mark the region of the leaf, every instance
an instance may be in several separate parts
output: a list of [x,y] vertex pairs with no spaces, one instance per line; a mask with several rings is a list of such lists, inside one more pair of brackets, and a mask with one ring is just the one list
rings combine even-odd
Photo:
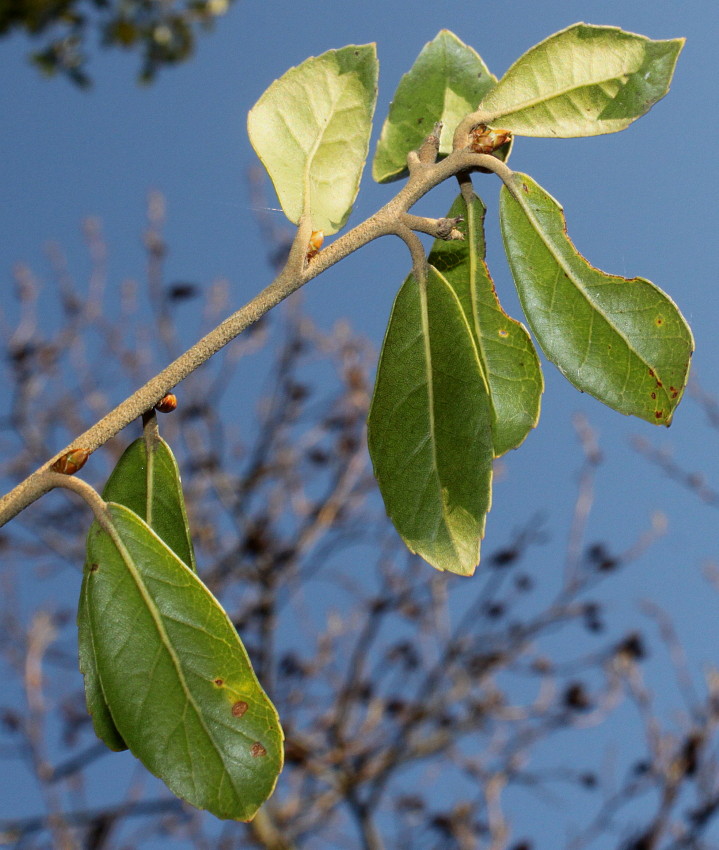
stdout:
[[545,354],[575,386],[622,413],[634,415],[656,424],[669,424],[686,384],[693,345],[691,330],[672,300],[655,285],[641,278],[627,279],[605,273],[593,267],[581,256],[567,236],[562,207],[527,175],[515,173],[509,186],[502,186],[500,211],[503,240],[525,315]]
[[500,125],[519,135],[550,137],[590,136],[620,131],[644,114],[667,93],[684,39],[654,40],[616,28],[577,23],[537,44],[516,61],[480,104],[484,123]]
[[462,217],[466,223],[466,239],[462,241],[435,240],[428,262],[441,272],[458,297],[474,337],[483,370],[489,384],[494,452],[497,457],[521,444],[539,419],[543,381],[540,364],[533,344],[524,326],[506,314],[500,304],[485,259],[484,217],[486,208],[476,194],[468,207],[460,194],[447,214],[447,218]]
[[89,560],[88,599],[98,668],[104,692],[118,730],[134,755],[178,796],[220,818],[250,820],[272,791],[283,762],[282,732],[275,709],[257,681],[237,632],[218,602],[198,578],[137,515],[124,506],[108,502],[103,525],[94,524],[87,543]]
[[127,745],[116,726],[105,697],[98,672],[95,654],[94,635],[90,616],[87,579],[89,566],[87,563],[83,575],[77,616],[79,663],[79,668],[84,678],[86,707],[91,718],[96,736],[112,751],[122,751],[127,749]]
[[[175,458],[166,442],[160,438],[147,439],[143,437],[136,440],[125,450],[110,476],[103,491],[104,501],[113,501],[124,505],[143,518],[188,566],[196,572],[195,558],[187,520],[179,472]],[[111,750],[118,751],[127,748],[115,725],[105,699],[97,671],[87,595],[88,564],[86,563],[83,575],[77,621],[78,631],[79,665],[84,677],[86,701],[96,734]]]
[[397,295],[384,341],[368,423],[368,442],[376,476],[388,514],[407,546],[436,568],[466,575],[472,574],[479,560],[480,543],[490,505],[493,451],[489,397],[471,331],[457,297],[444,277],[430,266],[425,288],[410,274]]
[[155,438],[140,437],[128,446],[115,467],[103,491],[103,500],[116,502],[129,508],[144,520],[192,571],[196,571],[196,565],[177,462],[168,444],[159,436]]
[[407,174],[406,164],[408,152],[418,149],[438,121],[444,122],[440,140],[440,154],[445,155],[451,151],[454,130],[464,116],[476,109],[478,103],[496,83],[496,78],[489,71],[480,56],[451,32],[445,29],[423,48],[409,72],[403,76],[396,91],[376,149],[373,165],[373,178],[381,183],[399,179]]
[[326,235],[333,234],[343,227],[351,211],[367,155],[377,92],[378,65],[375,44],[359,46],[352,45],[313,57],[290,69],[267,89],[249,113],[248,130],[250,141],[273,181],[281,205],[288,218],[296,225],[304,214],[310,215],[313,230],[321,230]]

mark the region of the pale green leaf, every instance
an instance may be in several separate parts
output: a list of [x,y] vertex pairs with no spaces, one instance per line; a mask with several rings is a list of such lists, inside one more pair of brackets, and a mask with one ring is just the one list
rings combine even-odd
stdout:
[[493,447],[489,398],[471,330],[457,297],[441,273],[430,267],[425,288],[410,274],[397,295],[384,341],[368,423],[368,441],[374,469],[389,517],[410,550],[420,555],[437,569],[472,575],[479,561],[480,542],[484,532],[486,514],[490,508]]
[[95,523],[88,537],[88,595],[97,664],[104,694],[119,732],[135,756],[177,795],[197,807],[209,810],[219,818],[249,820],[272,792],[283,761],[282,733],[276,711],[259,684],[233,624],[202,582],[137,515],[124,506],[108,503],[102,525]]
[[502,187],[500,206],[502,235],[519,296],[530,326],[546,355],[579,390],[586,391],[621,413],[634,415],[656,424],[669,424],[686,384],[693,345],[691,330],[672,300],[655,285],[641,278],[627,279],[605,273],[593,267],[579,254],[567,235],[561,206],[526,174],[514,173],[510,188]]
[[479,105],[485,122],[508,129],[519,135],[549,137],[590,136],[620,131],[644,114],[667,93],[684,39],[654,40],[615,28],[578,23],[542,41],[517,60]]
[[[103,498],[126,506],[144,519],[190,569],[196,570],[195,558],[187,520],[179,472],[174,456],[165,440],[148,434],[147,438],[137,438],[125,451],[113,470],[103,491]],[[127,749],[116,728],[103,694],[95,662],[93,640],[87,594],[88,566],[86,562],[81,589],[77,620],[78,630],[79,665],[84,677],[86,701],[96,734],[112,751]]]
[[344,226],[354,203],[367,154],[376,99],[378,67],[375,44],[359,46],[352,45],[313,57],[290,69],[267,89],[249,113],[248,130],[250,141],[273,181],[281,206],[289,219],[296,225],[304,214],[309,215],[313,229],[332,235]]
[[402,78],[393,98],[387,118],[384,123],[373,161],[373,178],[379,182],[388,182],[405,176],[408,152],[417,149],[431,132],[435,123],[440,121],[444,124],[440,137],[440,154],[445,155],[451,152],[454,130],[464,116],[476,109],[478,104],[496,82],[479,55],[449,30],[441,30],[436,37],[423,48],[412,67]]
[[436,240],[429,256],[429,261],[446,279],[457,295],[474,335],[480,359],[489,385],[492,414],[492,426],[495,457],[517,447],[537,423],[539,417],[543,380],[539,361],[533,344],[524,326],[506,314],[500,304],[485,259],[484,219],[485,207],[476,195],[468,206],[460,194],[446,216],[464,218],[465,241]]

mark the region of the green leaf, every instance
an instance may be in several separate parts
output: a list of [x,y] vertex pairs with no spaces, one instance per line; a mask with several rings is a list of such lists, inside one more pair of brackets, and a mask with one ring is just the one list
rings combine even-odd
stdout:
[[464,116],[476,109],[478,103],[496,83],[496,78],[489,71],[479,55],[449,30],[441,30],[435,38],[424,47],[409,72],[403,76],[396,91],[376,149],[373,165],[373,178],[380,183],[399,179],[407,174],[406,164],[408,152],[418,149],[437,121],[444,122],[440,140],[440,154],[445,155],[451,151],[454,130]]
[[[125,505],[145,520],[186,565],[196,571],[195,558],[187,520],[179,472],[176,461],[167,443],[159,437],[143,437],[134,441],[124,452],[110,476],[103,491],[103,499]],[[84,677],[86,701],[96,734],[111,750],[118,751],[127,748],[116,728],[103,693],[96,666],[87,592],[88,564],[86,563],[83,575],[77,621],[78,631],[79,665]]]
[[593,267],[581,256],[567,236],[562,207],[528,176],[515,172],[510,184],[501,189],[500,211],[503,240],[525,315],[545,354],[575,386],[622,413],[634,415],[656,424],[669,424],[686,384],[693,345],[691,330],[672,300],[655,285],[641,278],[627,279],[605,273]]
[[524,326],[506,314],[500,304],[485,259],[484,217],[486,208],[476,194],[468,206],[460,194],[447,214],[448,218],[461,217],[465,220],[466,238],[463,242],[436,240],[429,256],[429,262],[443,275],[458,297],[474,335],[480,359],[489,384],[492,413],[492,427],[495,457],[521,444],[539,419],[543,379],[539,362],[534,346]]
[[89,564],[86,564],[83,574],[77,617],[79,661],[79,668],[84,678],[85,696],[88,713],[90,715],[96,736],[112,751],[127,750],[127,745],[115,724],[104,694],[97,669],[94,641],[94,635],[90,616],[87,581]]
[[290,69],[267,89],[249,113],[248,130],[250,141],[273,181],[281,205],[288,218],[296,225],[305,213],[310,216],[313,229],[332,235],[343,227],[351,211],[368,151],[371,128],[377,93],[378,64],[375,44],[359,46],[352,45],[313,57]]
[[218,602],[198,578],[137,515],[124,506],[108,502],[102,525],[95,523],[88,538],[89,559],[88,594],[98,671],[113,719],[132,752],[178,796],[220,818],[250,820],[272,791],[283,762],[282,732],[275,709],[258,683],[237,632]]
[[469,325],[455,293],[440,272],[430,266],[425,287],[410,274],[397,295],[384,341],[368,423],[368,442],[376,476],[388,515],[410,550],[424,558],[436,569],[471,575],[479,561],[480,543],[490,505],[493,449],[488,390]]
[[146,522],[183,562],[196,572],[196,562],[187,518],[178,465],[169,445],[161,437],[140,437],[128,446],[115,467],[103,491],[103,500],[116,502],[129,508]]
[[620,131],[644,114],[667,93],[684,39],[654,40],[615,28],[578,23],[542,41],[517,60],[480,104],[484,123],[502,126],[519,135],[547,137],[590,136]]

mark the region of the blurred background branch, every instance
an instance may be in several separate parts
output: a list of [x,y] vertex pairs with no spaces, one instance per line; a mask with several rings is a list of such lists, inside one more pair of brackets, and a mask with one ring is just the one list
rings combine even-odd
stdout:
[[30,60],[46,75],[62,74],[80,87],[91,86],[90,58],[98,46],[138,53],[140,62],[139,81],[150,84],[162,68],[184,62],[193,54],[199,33],[213,26],[215,19],[227,11],[232,0],[0,0],[0,36],[8,36],[21,30],[42,46],[30,53]]
[[[3,529],[0,609],[5,687],[0,710],[0,759],[33,781],[33,815],[6,814],[0,822],[1,843],[24,848],[232,847],[457,850],[539,847],[542,831],[525,835],[515,824],[517,809],[530,803],[565,823],[566,848],[713,848],[711,827],[719,806],[717,739],[719,678],[709,669],[702,685],[694,684],[668,616],[648,602],[632,623],[618,623],[600,593],[663,535],[666,520],[658,514],[621,552],[609,541],[586,539],[603,457],[596,433],[585,418],[576,418],[578,482],[564,566],[548,563],[543,550],[551,532],[545,515],[522,516],[471,581],[436,573],[405,550],[387,523],[369,468],[364,431],[376,351],[344,321],[323,332],[305,313],[297,294],[178,387],[179,409],[159,423],[180,463],[201,574],[233,620],[284,723],[287,763],[275,794],[254,824],[222,823],[173,799],[126,754],[111,754],[95,740],[86,712],[76,657],[75,605],[90,518],[83,506],[57,492],[44,498]],[[115,401],[184,347],[187,320],[211,327],[228,311],[226,280],[206,286],[165,278],[164,199],[151,194],[145,235],[147,280],[108,287],[107,247],[98,220],[83,226],[92,270],[82,283],[75,280],[58,245],[49,250],[53,279],[43,284],[26,265],[15,268],[18,320],[0,325],[8,403],[0,424],[4,480],[21,479],[68,437],[85,429]],[[685,710],[666,722],[643,672],[651,640],[668,658]],[[596,767],[587,767],[583,742],[601,727],[632,767],[622,776],[600,752]],[[99,488],[132,435],[120,435],[94,456],[81,475]],[[269,262],[281,262],[288,234],[262,222]]]

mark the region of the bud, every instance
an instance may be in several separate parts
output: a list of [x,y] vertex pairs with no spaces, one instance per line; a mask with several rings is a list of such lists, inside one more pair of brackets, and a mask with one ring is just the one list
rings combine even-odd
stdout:
[[158,411],[164,413],[169,413],[174,411],[177,406],[177,399],[175,395],[170,392],[161,398],[154,407]]
[[311,233],[306,256],[308,261],[318,254],[324,241],[324,235],[323,231],[319,230]]
[[67,475],[73,475],[83,467],[90,455],[90,451],[83,448],[73,448],[60,457],[52,464],[51,469],[56,472]]
[[492,153],[512,139],[512,135],[511,131],[502,129],[493,129],[484,124],[479,124],[470,131],[469,136],[470,141],[469,146],[470,150],[476,153],[487,154]]

